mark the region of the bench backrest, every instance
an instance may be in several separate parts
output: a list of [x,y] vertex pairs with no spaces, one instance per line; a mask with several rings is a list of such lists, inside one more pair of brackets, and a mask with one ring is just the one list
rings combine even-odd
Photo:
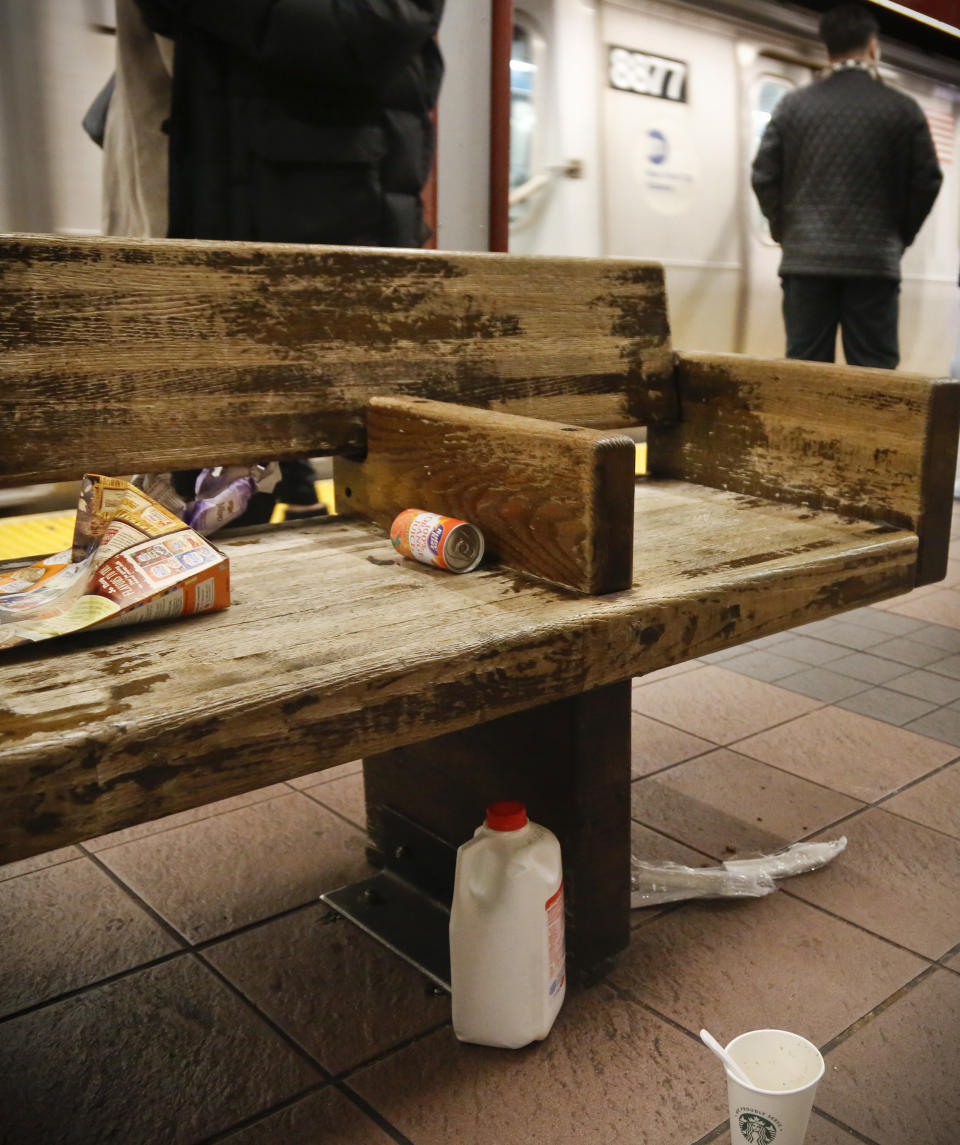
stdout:
[[662,267],[642,262],[263,244],[20,235],[0,238],[0,413],[6,439],[0,454],[0,487],[75,478],[88,471],[119,474],[307,455],[362,453],[364,446],[363,409],[374,395],[419,396],[602,429],[671,421],[677,408]]

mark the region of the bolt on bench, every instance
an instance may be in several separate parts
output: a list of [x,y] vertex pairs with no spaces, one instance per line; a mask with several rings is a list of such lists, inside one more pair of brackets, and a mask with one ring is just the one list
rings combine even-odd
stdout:
[[[583,969],[627,945],[629,917],[630,677],[904,592],[945,575],[960,406],[958,384],[894,372],[671,350],[662,268],[642,262],[229,243],[8,236],[0,239],[0,486],[298,456],[335,455],[338,516],[216,536],[231,565],[233,607],[173,624],[116,629],[0,652],[0,862],[6,862],[363,757],[371,839],[400,878],[442,898],[451,848],[469,836],[491,798],[519,798],[560,837],[565,859],[570,955]],[[382,525],[410,505],[464,517],[483,528],[493,560],[459,577],[394,557]],[[618,429],[647,426],[648,476],[634,479],[634,443]]]

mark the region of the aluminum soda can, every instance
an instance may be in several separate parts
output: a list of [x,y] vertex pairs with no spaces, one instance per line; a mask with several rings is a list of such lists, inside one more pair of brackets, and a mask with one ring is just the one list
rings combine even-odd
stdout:
[[458,573],[470,571],[476,567],[484,554],[484,538],[479,529],[468,522],[414,508],[403,510],[393,521],[390,534],[392,544],[400,554],[430,565]]

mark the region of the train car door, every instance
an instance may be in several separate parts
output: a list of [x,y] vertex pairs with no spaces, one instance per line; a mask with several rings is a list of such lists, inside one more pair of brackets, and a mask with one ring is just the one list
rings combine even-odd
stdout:
[[782,357],[785,349],[778,270],[781,254],[779,245],[774,242],[750,186],[750,169],[765,128],[777,103],[790,90],[812,81],[818,65],[778,49],[751,42],[740,42],[736,47],[740,67],[742,176],[745,193],[740,203],[743,271],[735,350],[761,356]]
[[681,7],[619,1],[601,6],[601,115],[603,147],[604,254],[654,259],[665,265],[673,340],[678,347],[711,350],[732,350],[739,276],[737,145],[737,89],[733,30],[713,16]]

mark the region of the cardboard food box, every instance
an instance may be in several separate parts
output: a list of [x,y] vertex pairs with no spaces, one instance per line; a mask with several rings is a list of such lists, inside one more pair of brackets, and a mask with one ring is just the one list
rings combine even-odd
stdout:
[[125,480],[92,474],[83,478],[72,549],[24,566],[0,566],[0,648],[42,640],[82,630],[186,616],[223,609],[230,605],[228,558],[173,513]]

